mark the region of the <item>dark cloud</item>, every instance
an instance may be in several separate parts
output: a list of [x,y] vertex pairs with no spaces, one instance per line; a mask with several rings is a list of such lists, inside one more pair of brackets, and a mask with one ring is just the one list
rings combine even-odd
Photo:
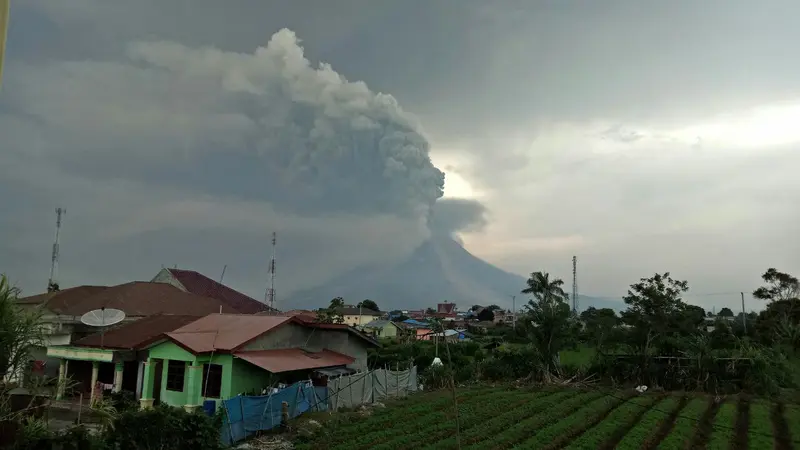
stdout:
[[477,200],[453,198],[445,198],[437,201],[430,215],[428,222],[432,232],[447,235],[455,238],[459,232],[478,232],[484,229],[487,224],[487,210],[485,206]]
[[[349,82],[326,64],[313,68],[293,32],[285,29],[275,34],[267,45],[248,55],[209,48],[194,49],[172,42],[141,42],[130,45],[128,63],[88,62],[64,62],[35,66],[18,66],[9,76],[9,106],[19,113],[59,133],[43,150],[71,171],[98,177],[143,179],[170,184],[199,187],[211,193],[264,199],[293,211],[386,213],[424,215],[436,199],[442,195],[443,175],[429,160],[429,145],[414,118],[403,111],[392,96],[370,91],[364,82]],[[92,96],[102,91],[102,99]]]

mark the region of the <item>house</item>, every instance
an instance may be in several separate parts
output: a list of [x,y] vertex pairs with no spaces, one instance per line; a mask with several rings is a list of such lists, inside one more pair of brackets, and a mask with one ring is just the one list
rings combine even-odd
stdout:
[[114,286],[80,286],[18,299],[18,304],[24,308],[34,308],[41,311],[45,337],[43,345],[32,349],[30,356],[35,363],[35,367],[41,367],[40,375],[55,377],[60,369],[61,358],[55,355],[50,356],[48,348],[68,345],[99,330],[98,328],[85,325],[80,320],[82,315],[92,310],[103,308],[121,309],[126,315],[124,324],[152,315],[165,314],[190,315],[198,317],[212,313],[224,312],[235,313],[239,311],[216,299],[188,293],[168,284],[144,282],[131,282]]
[[466,334],[455,330],[445,330],[442,332],[430,332],[421,336],[422,341],[423,340],[444,341],[450,343],[455,343],[461,340],[467,339]]
[[386,337],[393,338],[398,336],[401,332],[400,328],[395,323],[388,320],[374,320],[361,327],[363,331],[376,337]]
[[341,317],[344,324],[351,326],[362,326],[372,321],[383,317],[385,313],[379,311],[375,311],[367,308],[360,308],[352,306],[347,306],[335,309],[335,317]]
[[217,299],[235,310],[245,314],[254,314],[273,309],[265,304],[195,271],[173,268],[163,268],[150,282],[166,283],[174,286],[182,291]]
[[258,313],[260,315],[277,315],[291,317],[295,317],[301,320],[308,322],[315,322],[319,320],[318,313],[314,311],[308,310],[297,309],[283,312],[269,311]]
[[445,303],[438,303],[436,312],[440,314],[446,314],[456,316],[456,303],[443,302]]
[[360,370],[367,370],[367,349],[380,345],[374,340],[348,325],[307,322],[295,317],[262,315],[212,314],[165,334],[166,340],[150,345],[144,371],[141,404],[145,408],[159,402],[174,406],[182,406],[190,410],[195,409],[206,400],[224,400],[241,393],[260,392],[278,384],[311,379],[312,372],[322,369],[346,368]]
[[195,315],[153,315],[134,321],[121,324],[77,340],[69,346],[56,346],[48,347],[48,354],[59,359],[59,380],[56,396],[60,401],[65,395],[66,381],[68,376],[75,385],[69,389],[89,393],[90,402],[94,401],[96,391],[91,388],[99,383],[110,387],[113,392],[126,391],[135,392],[136,398],[140,396],[147,351],[146,347],[157,341],[164,339],[163,334],[177,329],[198,319]]

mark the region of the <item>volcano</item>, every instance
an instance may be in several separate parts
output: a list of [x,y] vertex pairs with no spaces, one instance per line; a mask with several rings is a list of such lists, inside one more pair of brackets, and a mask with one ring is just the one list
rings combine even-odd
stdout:
[[[461,244],[451,237],[435,235],[422,244],[406,259],[390,265],[361,267],[348,272],[317,287],[296,292],[290,296],[288,303],[313,308],[324,306],[334,297],[343,297],[347,303],[355,303],[364,299],[373,299],[383,310],[402,309],[424,309],[445,301],[456,303],[464,310],[474,304],[485,305],[494,304],[511,309],[511,295],[517,295],[517,309],[527,301],[527,295],[519,293],[526,285],[526,278],[503,270],[469,253]],[[588,306],[607,307],[619,310],[625,307],[623,303],[598,299],[579,295],[580,310]]]
[[455,240],[450,237],[438,236],[427,240],[406,259],[393,265],[363,267],[350,271],[318,287],[295,293],[289,303],[301,305],[320,305],[335,297],[343,297],[349,304],[365,299],[373,299],[384,309],[418,309],[430,307],[445,300],[459,304],[462,308],[477,304],[485,305],[494,304],[511,306],[510,295],[517,295],[525,285],[525,277],[502,270],[474,256]]

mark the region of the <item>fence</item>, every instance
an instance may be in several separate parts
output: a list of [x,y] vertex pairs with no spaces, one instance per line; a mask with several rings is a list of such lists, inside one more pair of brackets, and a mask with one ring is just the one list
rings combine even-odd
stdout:
[[260,431],[265,431],[280,426],[282,419],[282,403],[287,402],[289,418],[295,418],[308,411],[319,411],[332,410],[385,400],[387,398],[404,396],[417,390],[417,368],[413,367],[404,371],[394,371],[382,369],[337,378],[329,381],[327,387],[313,387],[309,381],[299,382],[272,394],[261,396],[238,396],[222,402],[225,413],[221,433],[222,442],[229,445],[244,439]]
[[391,397],[401,397],[416,391],[418,386],[417,375],[417,368],[414,366],[407,370],[397,371],[382,369],[340,377],[328,382],[328,404],[330,411],[384,400]]
[[309,410],[322,411],[326,409],[325,399],[327,388],[314,388],[309,381],[296,383],[278,392],[263,396],[238,396],[222,402],[225,414],[221,432],[221,439],[226,445],[242,440],[259,431],[269,430],[280,425],[282,418],[282,403],[287,402],[289,418],[294,418]]

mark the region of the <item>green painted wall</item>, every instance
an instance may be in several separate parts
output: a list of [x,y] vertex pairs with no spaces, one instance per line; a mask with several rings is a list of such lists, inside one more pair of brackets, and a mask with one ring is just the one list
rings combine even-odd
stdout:
[[168,390],[166,386],[167,382],[168,364],[169,360],[165,359],[162,367],[162,371],[161,375],[162,377],[160,399],[163,403],[174,406],[182,406],[187,404],[187,400],[188,370],[187,372],[188,363],[184,360],[184,380],[183,389],[180,391],[176,391]]
[[233,358],[233,362],[232,367],[233,369],[231,387],[231,391],[234,396],[240,393],[247,393],[251,391],[256,391],[256,395],[260,395],[261,389],[270,387],[273,382],[275,377],[269,372],[238,358]]
[[[168,364],[167,360],[175,360],[187,362],[186,370],[188,371],[188,363],[195,361],[201,365],[209,362],[223,366],[222,375],[221,397],[217,399],[208,399],[217,401],[217,408],[221,404],[220,400],[228,399],[236,393],[231,389],[233,369],[233,359],[231,354],[195,355],[170,341],[166,341],[149,348],[149,358],[164,360],[161,373],[156,375],[162,377],[160,398],[163,403],[173,406],[185,406],[189,397],[189,374],[186,372],[183,391],[170,391],[166,389],[166,379]],[[197,382],[197,396],[201,405],[205,398],[200,397],[202,390],[202,376]]]
[[[201,398],[201,405],[203,400],[214,400],[217,404],[218,409],[221,405],[221,400],[226,400],[236,395],[231,388],[233,357],[229,354],[215,354],[212,359],[209,355],[202,355],[198,356],[198,361],[202,364],[210,362],[214,364],[218,364],[223,366],[222,373],[222,382],[220,398],[219,399],[211,398]],[[200,390],[199,393],[202,393],[202,376],[198,385]]]
[[187,351],[181,347],[170,341],[166,341],[149,348],[149,357],[157,359],[165,359],[188,361],[193,361],[196,359],[195,355]]

